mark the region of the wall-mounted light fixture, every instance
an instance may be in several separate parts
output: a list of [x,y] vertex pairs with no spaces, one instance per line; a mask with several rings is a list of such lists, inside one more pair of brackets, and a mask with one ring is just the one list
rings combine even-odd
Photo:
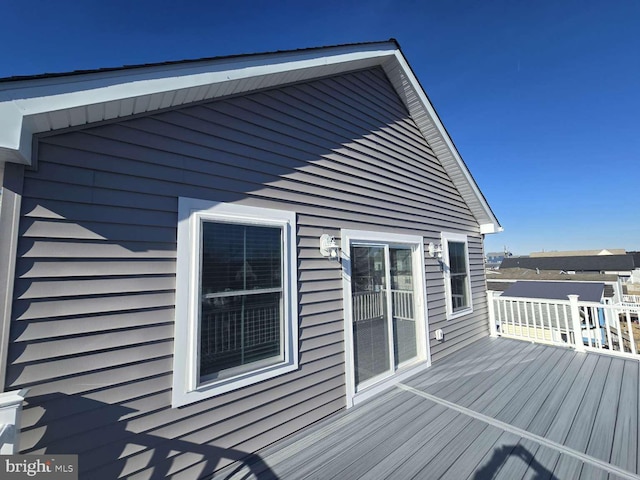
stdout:
[[324,257],[328,257],[330,260],[339,261],[339,248],[335,241],[335,239],[332,235],[324,234],[320,238],[320,252]]
[[437,245],[432,242],[430,242],[428,246],[428,253],[431,258],[442,258],[442,244],[437,244]]

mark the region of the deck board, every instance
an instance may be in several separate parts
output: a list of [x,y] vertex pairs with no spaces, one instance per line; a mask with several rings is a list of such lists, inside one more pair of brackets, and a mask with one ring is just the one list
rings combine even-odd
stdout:
[[[406,462],[420,445],[428,441],[441,430],[446,428],[448,422],[454,419],[456,414],[445,409],[444,407],[439,407],[444,409],[439,413],[440,418],[430,424],[427,428],[422,424],[415,428],[411,428],[410,431],[397,433],[389,438],[388,449],[380,454],[380,452],[376,451],[364,458],[362,458],[358,469],[350,472],[347,478],[388,478],[393,475],[402,464]],[[398,444],[403,439],[405,443]]]
[[623,379],[634,378],[638,378],[639,372],[639,364],[636,362],[627,362],[624,364],[623,377],[621,384],[618,413],[615,424],[613,443],[610,462],[626,470],[638,473],[637,464],[638,431],[639,427],[638,422],[638,411],[639,399],[637,386]]
[[[610,368],[612,359],[604,356],[599,356],[598,362],[589,382],[581,403],[567,437],[563,443],[569,447],[581,452],[586,452],[588,443],[594,428],[596,416],[601,399],[604,393],[604,388]],[[615,415],[612,420],[608,415],[610,421],[615,422]],[[574,476],[561,478],[577,478]],[[596,432],[599,437],[601,432]],[[606,459],[608,462],[609,454]]]
[[[512,434],[502,434],[505,438],[501,444],[501,448],[494,450],[494,456],[493,460],[498,466],[494,475],[492,470],[484,471],[479,471],[477,477],[479,480],[487,478],[491,478],[497,480],[517,480],[525,478],[529,472],[538,475],[543,470],[547,470],[544,465],[535,464],[534,468],[530,467],[531,461],[542,447],[537,443],[530,440],[520,438]],[[487,475],[487,473],[492,473],[492,475]],[[545,478],[545,474],[540,477]]]
[[440,414],[445,413],[445,409],[426,402],[419,402],[406,412],[397,412],[398,416],[393,421],[383,426],[384,433],[375,435],[364,431],[362,435],[346,437],[341,433],[336,440],[336,450],[333,456],[322,458],[316,458],[305,467],[311,469],[313,473],[318,468],[322,468],[323,474],[330,478],[352,478],[359,475],[362,467],[367,467],[372,461],[393,451],[391,446],[392,440],[401,433],[409,433],[425,428],[429,421],[434,419]]
[[262,471],[245,466],[227,467],[215,475],[214,479],[298,479],[307,478],[340,479],[429,478],[482,480],[487,478],[508,480],[535,479],[565,480],[570,478],[599,479],[637,478],[640,386],[640,367],[638,361],[504,339],[485,338],[440,361],[404,382],[405,388],[393,387],[380,395],[318,423],[257,453],[265,466]]
[[496,418],[514,425],[518,427],[526,429],[533,420],[542,410],[554,391],[560,387],[559,383],[563,375],[572,364],[573,356],[569,350],[559,350],[559,355],[550,355],[551,362],[546,362],[545,368],[541,368],[536,373],[534,379],[527,386],[528,388],[518,393],[515,401],[506,408],[496,414]]
[[613,441],[619,409],[617,407],[620,403],[620,396],[624,367],[624,362],[612,362],[605,379],[605,383],[595,417],[593,427],[585,453],[610,463],[612,453]]
[[394,478],[410,479],[416,477],[420,478],[419,474],[425,466],[429,463],[444,449],[455,449],[455,443],[452,442],[462,430],[466,429],[474,422],[470,418],[460,414],[457,414],[454,419],[445,425],[432,437],[428,441],[424,443],[402,464],[397,468],[393,475]]

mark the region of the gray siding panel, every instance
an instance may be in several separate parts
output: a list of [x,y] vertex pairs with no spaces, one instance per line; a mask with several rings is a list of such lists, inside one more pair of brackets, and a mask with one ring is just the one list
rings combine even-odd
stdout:
[[[445,328],[445,342],[431,341],[434,360],[453,353],[487,332],[481,237],[478,224],[380,69],[375,69],[208,103],[39,138],[38,170],[25,173],[7,382],[8,388],[33,387],[24,413],[23,452],[81,453],[82,475],[98,478],[169,476],[187,478],[222,466],[345,407],[342,275],[340,265],[319,257],[317,240],[323,232],[339,237],[341,228],[372,230],[422,235],[426,242],[439,240],[441,231],[469,234],[474,313],[454,321],[446,321],[443,277],[436,260],[425,257],[430,338],[435,328]],[[296,211],[298,228],[300,370],[179,409],[170,409],[175,291],[177,208],[179,196]]]

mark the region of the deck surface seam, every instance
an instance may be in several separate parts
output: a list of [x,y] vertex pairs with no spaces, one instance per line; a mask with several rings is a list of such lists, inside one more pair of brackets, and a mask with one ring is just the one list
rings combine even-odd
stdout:
[[572,457],[578,460],[604,470],[619,477],[631,480],[639,480],[640,476],[609,463],[580,452],[561,444],[488,416],[414,388],[399,382],[396,387],[409,392],[473,418],[494,426],[499,428],[505,431],[533,441],[539,444],[550,448],[558,452]]

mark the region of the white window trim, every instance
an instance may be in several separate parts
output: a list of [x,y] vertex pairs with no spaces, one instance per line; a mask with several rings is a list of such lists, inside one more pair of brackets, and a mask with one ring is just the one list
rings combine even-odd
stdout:
[[[427,308],[426,283],[426,276],[424,260],[424,240],[421,236],[368,231],[341,229],[341,254],[343,281],[343,295],[345,346],[346,407],[349,408],[365,400],[374,396],[431,365]],[[418,323],[418,357],[413,363],[387,378],[359,392],[355,390],[354,367],[355,363],[353,345],[352,307],[351,286],[351,266],[350,255],[352,243],[375,244],[410,244],[419,252],[413,256],[416,274],[415,278],[420,283],[416,287],[416,291],[422,292],[422,295],[416,295],[417,305],[416,316],[423,320]]]
[[[296,236],[296,216],[294,212],[179,197],[178,206],[178,220],[175,335],[172,402],[174,408],[212,397],[293,371],[298,368],[298,328]],[[200,240],[202,220],[207,220],[270,226],[279,226],[283,228],[283,262],[284,358],[282,362],[231,377],[198,385],[199,348],[198,344],[200,293]]]
[[[441,232],[442,252],[442,260],[445,288],[446,302],[447,320],[455,319],[473,312],[473,301],[470,277],[470,268],[468,242],[467,235],[448,232]],[[449,242],[465,243],[465,255],[467,275],[467,289],[469,301],[469,306],[463,310],[453,312],[453,307],[451,287],[451,281],[449,263]]]

